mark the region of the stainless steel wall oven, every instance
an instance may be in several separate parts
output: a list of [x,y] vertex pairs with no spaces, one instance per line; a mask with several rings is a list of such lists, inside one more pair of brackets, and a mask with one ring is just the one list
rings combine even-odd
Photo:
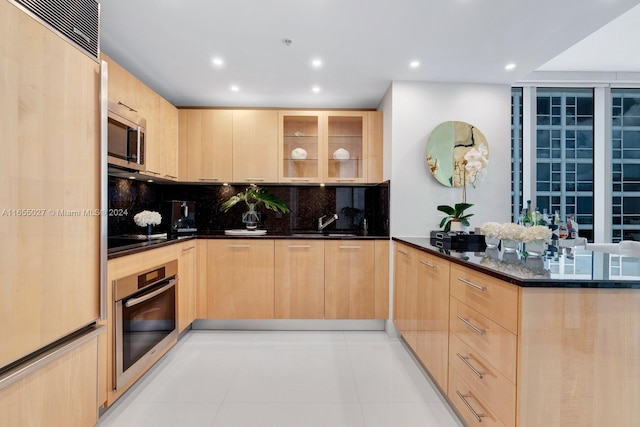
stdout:
[[172,344],[178,338],[177,323],[176,290],[178,279],[176,259],[161,266],[114,281],[114,331],[115,341],[114,350],[115,370],[114,368],[116,390],[126,385],[139,373],[147,369],[151,361],[158,353]]

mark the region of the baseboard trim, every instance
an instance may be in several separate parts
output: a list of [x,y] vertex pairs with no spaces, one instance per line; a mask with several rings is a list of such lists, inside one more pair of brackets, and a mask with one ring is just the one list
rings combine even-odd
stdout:
[[357,320],[341,319],[337,320],[329,319],[196,319],[192,325],[192,330],[244,330],[267,331],[386,331],[386,319],[371,319]]

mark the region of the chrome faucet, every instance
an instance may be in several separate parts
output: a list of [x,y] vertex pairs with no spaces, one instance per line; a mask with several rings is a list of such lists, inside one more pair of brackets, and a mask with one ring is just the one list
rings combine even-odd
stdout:
[[327,217],[327,215],[321,216],[318,220],[318,231],[321,231],[336,220],[338,219],[338,215],[337,214],[333,214],[333,216],[323,223],[323,219]]

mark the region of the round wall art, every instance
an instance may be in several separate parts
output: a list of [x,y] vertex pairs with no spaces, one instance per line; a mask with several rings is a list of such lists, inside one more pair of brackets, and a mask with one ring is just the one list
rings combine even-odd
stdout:
[[458,121],[448,121],[440,124],[433,130],[427,141],[426,152],[426,162],[429,169],[438,182],[449,187],[458,187],[468,184],[475,184],[476,180],[481,179],[480,173],[484,174],[489,157],[489,147],[485,137],[479,129],[469,123]]

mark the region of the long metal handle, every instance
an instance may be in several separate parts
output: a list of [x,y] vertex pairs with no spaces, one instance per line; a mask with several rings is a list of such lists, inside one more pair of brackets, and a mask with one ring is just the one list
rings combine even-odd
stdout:
[[421,260],[420,259],[420,263],[430,268],[435,269],[437,268],[437,266],[429,263],[425,261]]
[[26,361],[5,372],[0,375],[0,390],[4,389],[10,385],[49,364],[59,359],[72,350],[94,338],[106,331],[106,326],[91,326],[81,333],[57,345],[34,358]]
[[309,248],[312,246],[308,245],[289,245],[288,248]]
[[171,279],[168,284],[154,291],[137,298],[133,298],[126,301],[124,305],[128,308],[136,305],[146,301],[166,291],[177,284],[175,279]]
[[73,33],[83,38],[88,44],[91,43],[91,39],[79,29],[78,28],[74,26],[73,29]]
[[487,330],[483,329],[477,327],[470,322],[470,319],[463,317],[459,315],[456,317],[471,329],[480,335],[484,335],[486,331]]
[[486,415],[481,413],[477,413],[466,399],[466,398],[470,397],[474,397],[470,395],[464,395],[460,393],[460,392],[456,390],[456,393],[473,415],[478,422],[482,422],[482,418],[486,416]]
[[399,253],[406,256],[409,256],[409,253],[401,250],[398,250]]
[[487,288],[483,286],[478,285],[466,279],[462,278],[458,278],[459,281],[469,286],[482,292],[484,292]]
[[200,181],[217,181],[220,179],[218,178],[199,178]]
[[184,252],[191,250],[196,248],[195,247],[195,246],[190,246],[192,247],[184,248],[181,250]]
[[250,245],[235,244],[231,244],[227,246],[231,248],[250,248]]
[[339,177],[336,181],[341,182],[352,182],[356,180],[355,178],[348,179],[344,178],[340,179]]
[[127,108],[132,112],[136,112],[137,113],[138,111],[129,106],[125,104],[120,101],[118,101],[118,104],[123,106]]
[[170,174],[165,174],[165,178],[166,177],[174,179],[177,179],[177,176],[169,175]]
[[246,178],[245,180],[249,182],[262,182],[266,180],[263,178]]
[[463,356],[459,353],[456,353],[457,357],[462,360],[462,361],[467,367],[473,371],[473,373],[481,379],[483,379],[484,376],[486,372],[476,369],[469,361],[469,357],[467,356]]
[[300,178],[299,178],[293,178],[292,181],[297,182],[308,182],[311,180],[307,178],[306,179]]
[[361,246],[339,246],[339,249],[361,249]]

